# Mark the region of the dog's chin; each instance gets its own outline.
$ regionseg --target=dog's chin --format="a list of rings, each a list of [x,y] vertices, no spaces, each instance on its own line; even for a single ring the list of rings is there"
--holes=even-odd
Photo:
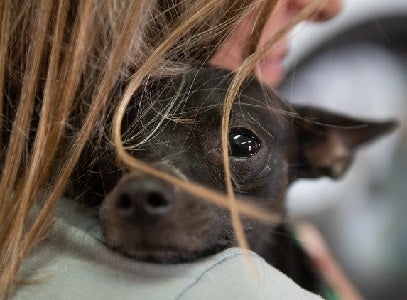
[[[126,248],[114,246],[109,248],[113,251],[123,256],[134,259],[138,261],[161,264],[186,263],[201,258],[221,252],[227,248],[233,246],[228,243],[219,243],[203,249],[194,250],[178,249],[173,249],[169,247],[142,247]]]

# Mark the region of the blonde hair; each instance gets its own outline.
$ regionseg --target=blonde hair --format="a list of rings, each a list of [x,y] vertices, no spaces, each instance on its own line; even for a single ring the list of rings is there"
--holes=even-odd
[[[275,222],[279,219],[252,206],[234,200],[229,171],[226,136],[231,105],[244,78],[250,74],[261,57],[270,46],[297,23],[313,13],[321,1],[315,1],[293,19],[291,23],[259,49],[256,45],[265,22],[277,1],[257,0],[194,0],[170,1],[150,0],[126,1],[112,0],[98,1],[60,0],[20,1],[2,0],[0,4],[0,98],[4,100],[0,104],[0,167],[1,171],[0,186],[0,297],[5,297],[11,289],[21,263],[35,245],[44,238],[52,223],[54,210],[88,140],[93,136],[111,129],[118,159],[128,166],[165,179],[205,199],[230,208],[236,233],[241,246],[247,247],[238,214],[244,213],[268,222]],[[126,153],[121,140],[121,120],[130,98],[148,77],[156,78],[178,74],[203,66],[222,42],[245,16],[259,7],[261,12],[255,23],[252,40],[248,44],[247,59],[238,70],[225,100],[222,137],[228,195],[222,195],[199,186],[190,184],[155,170]],[[34,204],[41,198],[41,209],[33,224],[27,225],[27,217]],[[104,123],[113,112],[114,116],[112,127]]]

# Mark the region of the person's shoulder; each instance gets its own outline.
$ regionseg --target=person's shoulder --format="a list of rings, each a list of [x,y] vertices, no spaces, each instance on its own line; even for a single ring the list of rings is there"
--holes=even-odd
[[[301,288],[285,275],[270,265],[262,258],[255,253],[238,248],[230,248],[214,256],[204,260],[207,264],[204,270],[192,285],[186,287],[186,288],[178,299],[264,299],[321,299],[320,297],[311,293]]]
[[[47,240],[40,245],[26,262],[20,275],[21,281],[34,283],[21,285],[14,294],[14,299],[172,299],[314,299],[320,299],[319,297],[309,293],[298,286],[289,278],[268,264],[256,254],[239,248],[229,248],[215,255],[202,258],[190,263],[170,264],[154,264],[136,261],[113,252],[106,247],[95,229],[97,222],[94,211],[84,209],[71,201],[63,200],[60,204],[60,208],[53,231]]]

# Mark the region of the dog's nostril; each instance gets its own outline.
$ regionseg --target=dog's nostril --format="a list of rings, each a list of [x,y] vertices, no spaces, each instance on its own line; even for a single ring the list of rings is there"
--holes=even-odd
[[[167,206],[169,203],[169,201],[162,195],[159,193],[153,192],[149,194],[147,198],[147,202],[150,206],[155,207]]]
[[[129,195],[125,193],[121,194],[117,202],[117,208],[123,210],[127,210],[131,208],[132,204],[132,203],[131,199]]]
[[[145,207],[146,211],[151,214],[163,214],[169,211],[170,203],[169,199],[160,193],[156,192],[151,192],[146,198]]]

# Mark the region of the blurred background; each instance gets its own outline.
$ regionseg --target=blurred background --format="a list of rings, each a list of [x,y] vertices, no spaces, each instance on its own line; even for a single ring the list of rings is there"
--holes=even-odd
[[[321,231],[344,270],[366,299],[407,299],[407,112],[407,0],[344,0],[345,6],[342,14],[331,22],[318,24],[305,23],[298,26],[291,35],[292,51],[285,64],[289,73],[286,80],[279,89],[283,96],[294,103],[309,104],[352,115],[357,117],[379,119],[396,118],[400,119],[400,126],[396,132],[360,150],[357,155],[354,165],[345,177],[338,181],[327,179],[298,181],[289,191],[289,213],[297,219],[311,220]]]

